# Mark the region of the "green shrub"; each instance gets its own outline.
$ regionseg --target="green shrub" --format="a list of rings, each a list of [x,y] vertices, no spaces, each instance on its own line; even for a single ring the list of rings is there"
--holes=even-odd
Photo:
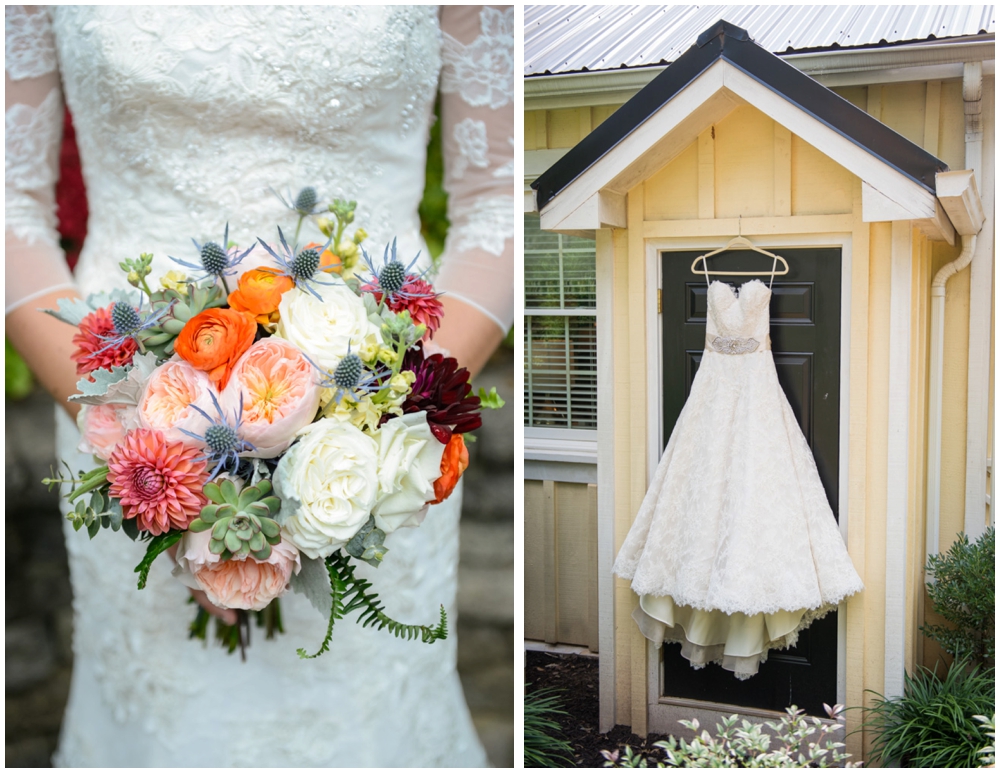
[[[560,708],[557,691],[548,688],[538,690],[526,695],[524,706],[524,767],[571,767],[573,763],[573,749],[567,741],[552,734],[561,732],[561,727],[554,717],[568,714]]]
[[[896,764],[906,767],[976,767],[985,736],[976,721],[976,715],[994,714],[995,696],[994,671],[977,666],[968,667],[966,661],[956,661],[943,679],[929,669],[919,668],[914,676],[905,675],[904,694],[901,698],[887,699],[880,695],[872,708],[867,711],[865,726],[874,730],[873,758],[884,765]]]
[[[954,657],[974,663],[993,663],[995,656],[995,531],[991,528],[972,544],[965,534],[960,534],[948,552],[930,557],[926,567],[928,577],[927,588],[934,610],[948,621],[950,625],[924,625],[920,630]]]
[[[979,750],[978,754],[980,758],[981,767],[995,767],[995,713],[990,718],[982,715],[977,715],[973,717],[980,725],[985,736],[990,739],[989,743],[984,747]]]
[[[732,716],[721,720],[716,726],[715,737],[705,729],[691,741],[678,740],[671,736],[668,740],[656,742],[654,746],[665,750],[667,763],[656,761],[655,768],[672,767],[693,768],[716,767],[777,768],[802,767],[855,767],[854,763],[845,763],[850,754],[840,751],[845,744],[827,737],[843,728],[839,723],[828,724],[816,717],[805,717],[804,712],[792,706],[780,721],[760,723]],[[605,767],[645,768],[650,766],[647,758],[626,746],[624,756],[617,751],[601,753],[606,758]],[[697,734],[700,726],[697,720],[679,722]],[[836,720],[843,711],[842,705],[827,709],[829,715]],[[772,732],[764,730],[765,724]]]
[[[5,395],[7,399],[23,399],[31,392],[33,385],[32,375],[25,362],[11,344],[9,339],[5,339]]]

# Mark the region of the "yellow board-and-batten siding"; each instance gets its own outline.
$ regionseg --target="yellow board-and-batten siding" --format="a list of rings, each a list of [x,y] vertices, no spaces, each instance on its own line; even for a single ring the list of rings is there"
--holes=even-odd
[[[711,221],[743,217],[782,231],[775,218],[793,218],[796,230],[815,224],[844,223],[851,237],[848,468],[848,546],[867,591],[847,604],[846,704],[853,707],[872,701],[866,690],[882,691],[885,673],[886,531],[889,388],[889,345],[893,224],[862,222],[860,180],[819,151],[751,106],[742,106],[706,130],[671,162],[628,193],[628,229],[613,231],[613,332],[616,393],[630,398],[615,401],[615,548],[621,545],[645,492],[647,473],[647,431],[645,364],[645,238],[698,230],[697,236],[717,235]],[[915,228],[908,237],[912,256],[909,307],[910,344],[905,577],[905,666],[934,661],[937,653],[916,630],[924,619],[923,563],[927,417],[927,364],[930,282],[938,268],[958,256],[960,245],[931,242]],[[952,169],[964,168],[964,123],[961,81],[933,81],[836,89],[842,96],[948,163]],[[942,465],[941,548],[945,550],[964,525],[965,425],[969,308],[969,272],[965,270],[949,281],[947,295]],[[646,733],[647,648],[629,616],[636,601],[626,582],[615,580],[615,721]],[[525,135],[527,151],[571,148],[611,114],[613,106],[526,112]],[[861,755],[861,734],[848,738],[852,753]],[[992,95],[992,78],[988,78],[983,90]],[[848,730],[859,723],[853,715]]]

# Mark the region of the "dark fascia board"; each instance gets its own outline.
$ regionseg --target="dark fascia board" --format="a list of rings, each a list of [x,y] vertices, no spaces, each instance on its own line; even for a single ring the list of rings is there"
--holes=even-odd
[[[537,206],[540,211],[557,195],[719,59],[723,59],[929,191],[935,192],[935,174],[948,169],[946,164],[843,98],[752,41],[747,31],[721,20],[704,32],[693,46],[532,183],[537,195]]]

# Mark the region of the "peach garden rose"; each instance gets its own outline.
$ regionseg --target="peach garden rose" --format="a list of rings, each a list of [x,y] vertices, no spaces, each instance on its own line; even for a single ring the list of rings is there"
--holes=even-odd
[[[89,453],[102,460],[106,461],[119,443],[123,440],[126,430],[132,427],[136,411],[135,407],[123,404],[110,403],[99,405],[84,405],[77,418],[82,437],[78,449],[81,453]]]
[[[165,363],[153,371],[145,385],[136,408],[136,423],[141,427],[160,431],[169,441],[182,441],[189,444],[197,444],[183,429],[196,435],[201,435],[208,422],[193,406],[197,407],[209,414],[213,414],[212,396],[214,387],[207,374],[183,360],[177,359]]]
[[[209,551],[211,531],[199,532],[187,532],[182,539],[177,554],[177,568],[174,574],[190,587],[202,589],[213,604],[228,609],[262,610],[287,589],[291,576],[301,570],[301,560],[295,547],[285,540],[273,546],[269,557],[261,562],[249,555],[243,560],[236,559],[224,560]]]
[[[296,347],[281,339],[272,337],[262,339],[251,346],[235,366],[221,401],[226,415],[239,411],[242,397],[242,418],[241,431],[243,439],[254,445],[256,450],[245,454],[251,457],[274,458],[287,448],[298,431],[313,421],[318,410],[321,390],[313,367]]]

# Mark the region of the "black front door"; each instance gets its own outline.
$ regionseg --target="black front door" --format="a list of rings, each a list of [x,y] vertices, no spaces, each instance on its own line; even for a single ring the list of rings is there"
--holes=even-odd
[[[811,447],[834,514],[838,514],[841,258],[840,249],[773,249],[789,262],[790,273],[774,279],[770,309],[772,349],[779,381]],[[664,644],[661,695],[781,711],[793,704],[813,715],[824,715],[822,703],[836,703],[837,615],[833,612],[801,633],[796,648],[771,652],[756,676],[742,682],[715,664],[695,671],[680,654],[680,644]],[[700,252],[662,252],[663,438],[664,447],[686,399],[704,349],[707,287],[703,277],[691,273],[691,263]],[[740,249],[709,258],[709,270],[761,271],[772,268],[769,257]],[[753,277],[714,276],[735,286]]]

